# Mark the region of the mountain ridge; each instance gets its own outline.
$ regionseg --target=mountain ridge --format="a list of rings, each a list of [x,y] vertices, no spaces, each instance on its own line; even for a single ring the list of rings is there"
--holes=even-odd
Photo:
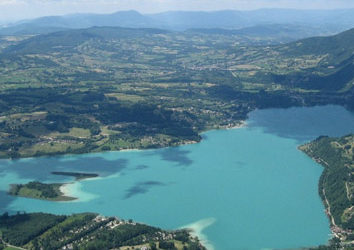
[[[53,29],[65,29],[86,28],[94,26],[115,26],[137,28],[158,28],[183,31],[188,29],[201,28],[239,29],[253,26],[281,24],[286,25],[293,24],[301,26],[306,26],[313,29],[312,35],[324,34],[326,35],[338,32],[354,27],[354,21],[352,17],[354,14],[354,9],[328,10],[303,10],[281,9],[261,9],[248,11],[229,10],[213,11],[209,12],[201,11],[172,11],[153,14],[142,14],[134,10],[126,11],[120,11],[109,14],[73,14],[61,16],[48,16],[14,23],[0,29],[0,35],[36,34],[49,32]]]

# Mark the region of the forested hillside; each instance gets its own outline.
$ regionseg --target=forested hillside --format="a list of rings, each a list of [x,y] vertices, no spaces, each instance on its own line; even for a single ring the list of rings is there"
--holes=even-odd
[[[341,240],[344,246],[349,245],[354,246],[353,242],[354,236],[352,231],[354,228],[354,181],[353,177],[354,171],[354,135],[350,135],[339,138],[331,138],[323,136],[310,143],[304,145],[299,148],[323,166],[324,170],[321,176],[319,184],[319,193],[322,199],[331,222],[332,231],[337,238]]]

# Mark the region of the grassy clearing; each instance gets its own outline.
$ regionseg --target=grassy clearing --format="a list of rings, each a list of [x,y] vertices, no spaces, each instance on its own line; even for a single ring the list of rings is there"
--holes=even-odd
[[[107,93],[109,94],[104,94],[108,97],[113,97],[120,101],[136,102],[143,101],[144,99],[144,98],[138,95],[134,95],[122,93]]]
[[[78,128],[74,127],[75,128],[71,128],[69,133],[65,133],[61,134],[64,135],[80,138],[88,138],[92,135],[91,134],[89,129]]]
[[[65,152],[83,147],[82,143],[66,141],[54,141],[52,142],[43,142],[32,145],[28,147],[25,146],[21,148],[21,154],[26,155],[46,155],[56,153],[65,153]]]

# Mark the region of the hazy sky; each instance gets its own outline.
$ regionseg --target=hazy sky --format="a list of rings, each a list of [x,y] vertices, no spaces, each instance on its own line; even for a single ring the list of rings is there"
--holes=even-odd
[[[127,10],[134,9],[143,13],[153,13],[171,10],[208,10],[235,9],[242,10],[264,8],[285,8],[308,9],[324,9],[347,8],[354,8],[354,0],[0,0],[0,21],[9,20],[16,20],[51,15],[59,15],[73,13],[109,13],[121,10]]]

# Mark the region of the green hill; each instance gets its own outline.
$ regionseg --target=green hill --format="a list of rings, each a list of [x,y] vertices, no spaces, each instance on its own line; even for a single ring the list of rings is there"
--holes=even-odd
[[[277,51],[281,54],[282,57],[289,58],[293,57],[296,58],[317,58],[318,62],[311,67],[302,70],[286,73],[288,74],[274,74],[274,81],[279,84],[294,87],[298,87],[306,89],[312,89],[324,91],[334,91],[347,90],[352,88],[354,83],[354,28],[337,35],[328,37],[315,37],[302,40],[278,47]]]
[[[353,55],[354,47],[354,28],[343,32],[336,35],[324,37],[314,37],[301,40],[288,44],[282,47],[285,53],[296,56],[310,54],[329,54],[332,61],[333,60],[344,60],[349,57]]]

